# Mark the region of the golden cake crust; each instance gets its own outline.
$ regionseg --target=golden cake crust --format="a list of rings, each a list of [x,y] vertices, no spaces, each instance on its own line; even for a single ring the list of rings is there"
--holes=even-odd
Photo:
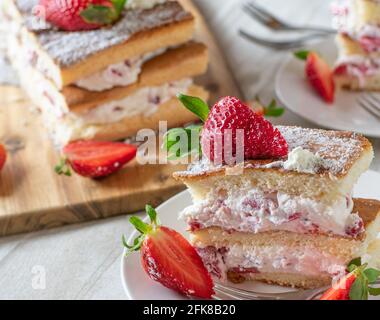
[[[83,112],[96,107],[100,104],[122,99],[132,94],[136,91],[144,87],[159,86],[165,83],[191,77],[196,76],[205,72],[208,64],[208,54],[207,47],[200,43],[192,42],[177,48],[172,49],[161,55],[150,60],[143,65],[141,73],[137,82],[125,87],[116,87],[112,89],[100,92],[93,92],[74,86],[65,87],[62,92],[67,102],[70,111],[77,112]]]
[[[299,146],[318,155],[327,161],[327,166],[319,170],[316,174],[293,171],[290,172],[282,168],[268,165],[275,163],[279,160],[287,160],[285,159],[249,160],[244,163],[244,174],[254,171],[269,172],[276,172],[282,175],[287,174],[307,176],[333,176],[337,178],[342,178],[348,173],[357,160],[367,153],[373,153],[372,146],[368,139],[361,135],[352,132],[342,131],[333,131],[318,129],[308,129],[297,127],[292,127],[278,126],[278,128],[283,135],[289,146],[289,152]],[[209,167],[205,166],[195,170],[174,173],[174,178],[184,181],[199,180],[210,177],[223,176],[232,168],[227,166],[219,167],[213,167],[210,163]]]
[[[110,65],[160,49],[185,43],[192,38],[195,27],[195,20],[192,14],[183,9],[181,5],[176,1],[162,4],[146,10],[127,10],[119,21],[110,28],[104,28],[96,30],[80,32],[69,32],[57,31],[48,23],[37,23],[31,12],[34,5],[38,3],[38,0],[4,0],[4,9],[7,13],[17,24],[28,44],[38,54],[39,60],[44,61],[44,66],[43,70],[59,89],[102,70]]]

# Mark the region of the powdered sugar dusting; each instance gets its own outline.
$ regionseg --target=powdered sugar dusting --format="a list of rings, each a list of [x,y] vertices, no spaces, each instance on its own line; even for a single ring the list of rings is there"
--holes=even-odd
[[[191,18],[191,14],[185,11],[178,2],[169,2],[157,5],[151,9],[146,9],[126,10],[120,20],[111,27],[97,30],[88,31],[70,32],[58,31],[50,25],[45,23],[43,26],[37,22],[32,13],[33,7],[38,4],[38,0],[17,0],[17,6],[23,14],[29,30],[35,32],[39,42],[43,49],[61,66],[66,67],[82,61],[91,55],[110,47],[125,42],[137,33],[159,27]]]
[[[361,136],[354,133],[331,131],[312,129],[308,129],[297,127],[293,127],[279,126],[278,128],[286,140],[290,151],[298,147],[305,149],[320,157],[324,160],[324,169],[329,171],[332,175],[343,174],[346,172],[362,153],[363,149],[363,139]]]
[[[323,166],[313,173],[317,174],[322,173],[327,173],[334,176],[342,175],[348,172],[355,161],[361,156],[364,146],[368,143],[366,139],[360,135],[349,132],[330,131],[315,129],[309,129],[297,127],[279,126],[277,127],[287,142],[290,152],[298,147],[309,151],[319,157],[323,160]],[[205,156],[198,162],[190,165],[187,171],[177,174],[194,175],[198,175],[207,172],[218,171],[224,168],[213,165]],[[262,160],[255,160],[247,161],[244,166],[246,168],[279,168],[285,170],[284,165],[287,158],[282,159]],[[296,170],[287,170],[291,172]]]

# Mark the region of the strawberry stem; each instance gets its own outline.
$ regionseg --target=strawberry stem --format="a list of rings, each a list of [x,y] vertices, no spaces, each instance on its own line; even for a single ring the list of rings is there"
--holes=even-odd
[[[310,51],[306,50],[299,50],[301,51],[294,52],[294,56],[301,60],[307,60],[308,54],[309,56]]]
[[[146,223],[139,218],[134,216],[129,219],[130,223],[141,233],[133,240],[133,244],[129,245],[123,234],[122,238],[122,242],[124,246],[128,249],[126,254],[127,256],[135,251],[139,251],[147,235],[148,235],[153,231],[159,226],[159,222],[156,211],[151,205],[146,205],[146,212],[150,219],[150,224]]]
[[[88,23],[103,25],[109,25],[115,22],[120,17],[127,0],[112,0],[111,2],[112,6],[100,5],[90,5],[80,13],[80,16]]]
[[[71,176],[71,172],[70,168],[67,164],[67,162],[66,158],[61,158],[59,164],[55,166],[55,168],[54,169],[56,173],[60,175]]]

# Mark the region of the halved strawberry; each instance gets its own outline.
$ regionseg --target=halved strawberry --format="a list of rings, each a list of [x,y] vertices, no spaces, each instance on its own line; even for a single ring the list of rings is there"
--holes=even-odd
[[[173,129],[169,130],[165,137],[165,141],[163,147],[166,148],[170,156],[181,157],[201,150],[206,157],[217,165],[222,164],[236,164],[237,161],[253,159],[260,159],[279,158],[287,155],[288,151],[288,147],[286,141],[278,129],[273,127],[271,123],[265,119],[262,115],[256,113],[248,106],[244,104],[237,98],[227,96],[218,101],[210,110],[206,102],[202,101],[200,98],[179,94],[178,97],[185,107],[199,117],[204,123],[203,127],[197,126],[196,130],[192,130],[188,127],[183,129]],[[277,107],[274,100],[270,105],[264,109],[264,113],[273,116],[278,116],[282,114],[284,110]],[[201,147],[199,149],[199,134]],[[238,159],[238,155],[245,159]],[[171,150],[176,148],[176,153]],[[177,148],[177,142],[181,148]],[[185,140],[180,138],[185,136]]]
[[[323,294],[320,300],[367,300],[370,294],[374,296],[380,295],[380,288],[370,286],[370,284],[374,284],[380,276],[380,271],[372,268],[367,268],[367,264],[361,264],[361,259],[359,258],[350,262],[348,268],[348,273]]]
[[[134,240],[133,245],[128,245],[123,236],[123,243],[128,249],[128,255],[132,252],[141,250],[141,260],[143,268],[151,279],[160,283],[166,287],[188,296],[194,296],[207,299],[211,298],[214,293],[213,288],[213,282],[199,255],[189,242],[180,234],[174,230],[159,225],[156,212],[151,206],[147,205],[146,211],[150,218],[151,223],[147,224],[137,217],[131,217],[130,221],[141,234]]]
[[[340,279],[340,280],[324,293],[320,299],[321,300],[349,300],[349,296],[350,290],[352,285],[356,279],[356,274],[352,272],[346,275]]]
[[[69,176],[72,174],[66,164],[71,166],[73,170],[81,176],[93,178],[98,178],[107,176],[119,170],[128,162],[135,158],[137,151],[137,147],[133,145],[129,145],[121,142],[113,142],[93,141],[78,141],[70,143],[62,150],[65,157],[55,169],[58,174],[64,174]]]
[[[1,171],[6,161],[7,156],[6,151],[3,145],[1,143],[0,145],[0,171]]]
[[[335,87],[333,75],[333,72],[329,65],[315,52],[310,52],[307,57],[306,65],[305,70],[306,75],[309,82],[312,86],[327,103],[334,103]]]

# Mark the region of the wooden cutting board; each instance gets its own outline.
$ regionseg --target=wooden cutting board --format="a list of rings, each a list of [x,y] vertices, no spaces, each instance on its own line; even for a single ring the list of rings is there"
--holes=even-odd
[[[171,179],[172,172],[183,169],[182,165],[141,165],[131,163],[118,173],[102,180],[93,180],[80,177],[75,175],[71,177],[58,176],[54,171],[54,167],[60,157],[52,146],[37,114],[30,112],[30,104],[19,89],[11,87],[0,87],[0,141],[5,144],[8,151],[7,163],[0,175],[0,236],[49,228],[139,211],[148,203],[156,206],[183,189],[183,185]],[[220,50],[202,17],[189,0],[180,1],[198,17],[197,39],[207,44],[210,50],[210,66],[207,74],[196,81],[211,91],[211,102],[224,95],[239,95],[239,91],[230,73]]]

